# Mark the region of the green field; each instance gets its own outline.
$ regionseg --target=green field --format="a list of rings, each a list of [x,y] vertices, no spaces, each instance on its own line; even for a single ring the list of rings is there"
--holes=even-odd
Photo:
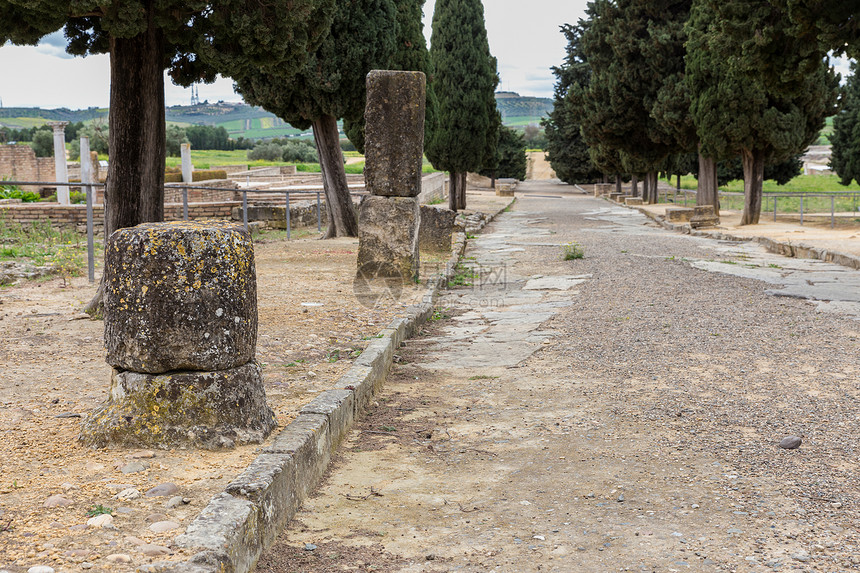
[[[539,125],[542,118],[547,116],[515,116],[511,117],[507,117],[503,119],[503,125],[510,127],[525,127],[529,125]]]
[[[853,183],[848,186],[840,185],[838,175],[800,175],[781,187],[772,181],[764,181],[762,192],[780,194],[823,193],[836,196],[834,205],[836,212],[857,212],[858,199],[847,194],[860,192],[860,185]],[[720,187],[720,191],[741,194],[741,196],[725,196],[721,198],[721,204],[724,209],[742,210],[744,200],[743,195],[744,189],[742,180],[737,180]],[[804,199],[804,212],[829,213],[831,209],[831,197],[809,197]],[[776,199],[778,212],[800,213],[800,198],[780,197]],[[687,175],[681,178],[681,185],[683,189],[696,190],[697,184],[695,177]],[[763,211],[772,211],[773,204],[771,199],[765,198]],[[671,183],[674,187],[676,179],[672,178]],[[847,195],[839,197],[840,192]],[[679,201],[683,200],[679,195]]]

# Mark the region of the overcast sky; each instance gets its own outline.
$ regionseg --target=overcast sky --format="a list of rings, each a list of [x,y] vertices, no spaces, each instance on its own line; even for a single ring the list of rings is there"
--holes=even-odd
[[[565,39],[558,29],[561,24],[577,21],[584,13],[586,0],[484,0],[486,23],[491,51],[497,57],[501,81],[499,89],[532,96],[551,97],[554,80],[550,67],[561,63],[564,56]],[[4,107],[85,108],[92,106],[107,107],[109,100],[109,61],[107,56],[72,57],[65,53],[65,40],[60,32],[45,38],[38,47],[19,47],[8,44],[0,49],[0,100]],[[199,99],[213,101],[237,101],[241,99],[233,92],[231,79],[221,79],[213,85],[199,85]],[[175,86],[166,78],[166,105],[189,104],[190,90]],[[432,16],[435,0],[427,0],[425,7],[425,33],[429,41]],[[848,64],[841,62],[837,68],[845,77]]]
[[[561,24],[575,21],[582,16],[586,0],[533,0],[527,3],[515,0],[484,0],[486,20],[491,51],[498,58],[501,80],[500,89],[518,92],[523,95],[552,97],[553,76],[548,68],[560,64],[564,56],[564,38],[558,29]],[[61,32],[45,38],[38,47],[19,47],[8,44],[0,49],[0,98],[4,107],[83,108],[92,106],[107,107],[109,100],[109,61],[107,56],[72,57],[65,53],[65,40]],[[237,101],[241,99],[233,92],[231,79],[221,79],[213,85],[199,85],[200,101]],[[166,105],[189,104],[191,91],[174,85],[166,79]],[[434,0],[428,0],[425,6],[425,32],[429,39]]]

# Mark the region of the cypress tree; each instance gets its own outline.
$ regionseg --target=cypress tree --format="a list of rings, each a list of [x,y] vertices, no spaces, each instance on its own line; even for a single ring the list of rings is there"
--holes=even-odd
[[[492,134],[493,119],[489,102],[493,99],[498,79],[488,44],[481,0],[437,0],[433,20],[430,54],[435,70],[433,85],[438,99],[437,127],[426,145],[427,156],[436,168],[450,172],[450,192],[449,205],[454,210],[465,208],[466,200],[465,192],[467,171],[480,171],[487,148],[487,136]]]
[[[396,50],[385,67],[388,70],[415,71],[423,72],[427,78],[425,113],[425,142],[429,139],[435,127],[437,102],[432,82],[434,74],[423,30],[423,6],[426,0],[396,0],[398,31],[396,43]],[[344,132],[359,152],[364,153],[365,129],[364,112],[361,117],[354,121],[348,119],[344,121]]]
[[[575,101],[589,85],[591,69],[581,44],[584,25],[581,21],[579,25],[564,24],[560,27],[567,40],[566,57],[562,66],[551,68],[557,79],[554,89],[554,107],[552,113],[541,121],[547,136],[547,156],[554,171],[561,180],[570,184],[578,182],[595,182],[604,175],[596,167],[591,159],[588,146],[582,136]]]
[[[740,155],[744,165],[745,203],[742,224],[756,224],[760,217],[764,168],[767,163],[778,163],[801,152],[817,138],[826,117],[833,114],[836,102],[838,78],[826,62],[826,55],[817,44],[794,36],[786,13],[765,0],[734,0],[717,3],[712,0],[695,0],[688,28],[687,84],[691,95],[691,111],[705,155],[722,159],[732,159]]]
[[[851,66],[852,74],[848,79],[844,91],[841,111],[834,119],[834,131],[830,138],[832,146],[831,168],[839,175],[841,184],[848,185],[853,181],[860,183],[860,80],[857,76],[858,65],[854,62]]]
[[[832,49],[840,53],[846,51],[855,59],[860,53],[860,8],[856,0],[771,0],[772,4],[786,11],[795,27],[792,33],[795,37],[820,41],[824,49]]]
[[[320,159],[327,204],[328,227],[326,237],[357,236],[357,220],[347,184],[337,124],[338,119],[358,121],[363,113],[366,100],[366,75],[370,70],[384,68],[394,51],[397,28],[394,2],[390,0],[352,0],[338,3],[329,32],[316,51],[310,54],[303,69],[290,80],[289,69],[270,72],[254,72],[236,77],[238,89],[248,103],[261,106],[299,129],[312,127]]]

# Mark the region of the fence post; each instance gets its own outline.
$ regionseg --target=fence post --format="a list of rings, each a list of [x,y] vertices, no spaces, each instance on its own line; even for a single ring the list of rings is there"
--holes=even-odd
[[[90,283],[95,283],[94,254],[94,224],[93,201],[93,186],[89,184],[85,186],[86,196],[87,233],[88,272],[88,278]]]
[[[247,214],[248,207],[247,194],[247,190],[243,190],[243,220],[244,230],[248,232],[248,212]]]
[[[291,224],[290,201],[290,193],[286,191],[286,221],[287,239],[290,240],[291,236]]]
[[[318,228],[318,232],[321,232],[321,205],[320,192],[317,192],[316,195],[317,210]]]
[[[777,197],[773,197],[773,202],[774,218],[774,222],[776,222],[777,218]]]
[[[800,198],[800,223],[801,227],[803,225],[804,205],[804,198],[802,195]]]
[[[835,196],[831,196],[831,228],[835,228]]]
[[[188,191],[187,187],[182,187],[183,210],[183,218],[186,222],[188,219]]]

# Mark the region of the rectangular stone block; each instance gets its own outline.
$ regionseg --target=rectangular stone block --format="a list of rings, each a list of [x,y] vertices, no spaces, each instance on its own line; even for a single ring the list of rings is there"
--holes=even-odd
[[[372,366],[360,365],[355,364],[335,384],[336,388],[345,389],[353,391],[355,396],[354,404],[355,408],[355,413],[357,416],[370,401],[373,395],[374,378],[377,374]]]
[[[365,169],[366,187],[372,195],[388,197],[418,197],[422,188],[422,172],[426,82],[425,75],[420,72],[373,70],[367,76],[367,91],[365,145],[366,164]]]
[[[619,197],[624,196],[622,195],[624,194],[620,193],[613,192],[608,195],[609,199],[613,201],[617,201]]]
[[[694,214],[694,210],[691,208],[666,208],[666,218],[669,222],[678,223],[689,222]]]
[[[615,184],[606,184],[600,183],[594,185],[594,196],[598,197],[610,194],[615,187]]]
[[[393,346],[391,336],[384,336],[383,338],[375,339],[365,350],[359,358],[355,360],[354,364],[360,366],[365,366],[369,367],[373,370],[371,377],[375,390],[380,387],[386,376],[393,359]]]
[[[336,389],[323,392],[300,410],[300,414],[317,414],[327,416],[329,421],[328,430],[330,434],[331,448],[336,449],[355,419],[355,397],[353,391]]]
[[[295,461],[296,473],[296,494],[301,499],[305,499],[312,490],[326,469],[331,457],[332,449],[327,416],[319,414],[301,414],[286,427],[274,440],[271,445],[261,451],[265,454],[287,454],[292,456]]]
[[[175,546],[192,550],[213,552],[213,558],[225,558],[238,571],[248,571],[262,551],[259,528],[259,512],[252,502],[244,499],[236,498],[226,492],[216,495],[188,527],[185,532],[174,539]]]
[[[277,537],[279,533],[296,512],[301,502],[296,493],[296,470],[295,461],[290,455],[278,454],[264,454],[259,456],[238,476],[224,490],[234,497],[247,499],[253,503],[259,512],[259,518],[262,522],[259,530],[262,547],[270,546]]]
[[[457,213],[448,209],[421,205],[421,221],[419,231],[419,250],[426,252],[437,252],[450,253],[452,244],[452,236]]]
[[[628,206],[640,206],[644,204],[642,198],[636,197],[627,197],[625,200],[625,204]]]
[[[404,283],[408,283],[417,279],[419,270],[419,233],[421,211],[417,199],[405,197],[393,197],[369,196],[364,199],[359,210],[359,246],[357,266],[357,280],[362,284],[355,284],[360,292],[369,296],[383,295],[386,291],[393,294],[394,285],[374,284],[378,279],[398,279]],[[366,287],[367,293],[363,293],[362,287]]]

